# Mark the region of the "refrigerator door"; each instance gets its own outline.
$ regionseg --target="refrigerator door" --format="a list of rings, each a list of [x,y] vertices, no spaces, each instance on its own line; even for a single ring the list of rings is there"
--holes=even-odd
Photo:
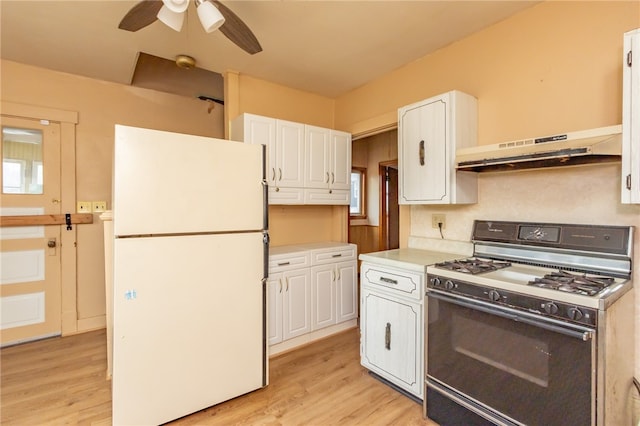
[[[115,236],[218,232],[263,229],[263,173],[262,146],[203,137],[116,125],[115,131],[113,203],[114,229]]]
[[[115,240],[114,275],[113,414],[113,425],[140,425],[161,424],[262,387],[266,382],[266,363],[264,333],[263,234],[251,233],[155,237],[151,238],[121,238]]]

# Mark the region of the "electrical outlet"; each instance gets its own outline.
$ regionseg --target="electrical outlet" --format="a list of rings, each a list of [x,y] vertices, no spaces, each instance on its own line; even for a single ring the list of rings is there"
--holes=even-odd
[[[446,216],[443,214],[432,214],[432,227],[435,228],[440,228],[439,224],[441,224],[442,229],[445,229],[446,221]]]
[[[92,211],[95,212],[105,212],[107,209],[107,205],[106,201],[93,201],[92,204]]]
[[[77,204],[77,213],[91,213],[92,211],[92,202],[88,201],[78,201]]]

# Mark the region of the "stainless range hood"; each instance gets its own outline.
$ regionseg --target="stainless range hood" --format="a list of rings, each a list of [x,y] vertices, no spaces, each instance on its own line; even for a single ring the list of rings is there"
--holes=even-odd
[[[462,171],[486,172],[491,171],[507,171],[597,163],[605,162],[620,161],[621,157],[621,125],[611,126],[587,130],[489,145],[460,149],[456,151],[456,169]]]

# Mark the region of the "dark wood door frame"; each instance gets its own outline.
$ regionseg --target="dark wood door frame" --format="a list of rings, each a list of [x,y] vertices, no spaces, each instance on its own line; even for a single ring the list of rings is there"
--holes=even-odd
[[[379,215],[379,235],[378,242],[379,250],[387,250],[386,243],[388,236],[388,223],[387,204],[386,181],[386,174],[385,169],[390,166],[393,166],[397,168],[397,160],[379,162],[379,197],[380,201],[379,206],[380,206]]]

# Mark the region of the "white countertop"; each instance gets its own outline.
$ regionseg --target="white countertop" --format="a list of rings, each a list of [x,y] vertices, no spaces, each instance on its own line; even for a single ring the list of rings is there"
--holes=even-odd
[[[456,259],[465,257],[465,254],[455,253],[449,253],[419,249],[409,248],[403,248],[378,252],[368,253],[359,255],[359,259],[366,262],[384,266],[394,267],[422,273],[426,273],[426,266],[431,265],[448,260]]]
[[[318,242],[314,243],[309,243],[289,245],[270,247],[269,250],[270,255],[276,255],[293,253],[303,251],[336,248],[355,246],[354,244],[345,243],[337,242]]]
[[[472,255],[473,251],[473,246],[471,242],[463,241],[436,239],[414,236],[409,236],[408,248],[390,250],[363,254],[360,254],[359,259],[363,261],[385,266],[395,267],[418,272],[425,273],[427,265],[431,265],[449,260],[466,258]]]

